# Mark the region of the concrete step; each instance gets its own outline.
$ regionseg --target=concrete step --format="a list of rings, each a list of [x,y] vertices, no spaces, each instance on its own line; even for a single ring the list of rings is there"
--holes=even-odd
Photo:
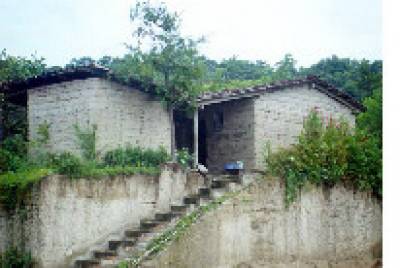
[[[156,213],[155,216],[155,220],[160,221],[166,222],[171,220],[174,216],[175,215],[171,212],[167,213]]]
[[[210,190],[211,192],[210,188],[199,188],[199,196],[202,197],[209,197],[210,195]]]
[[[185,205],[171,205],[171,211],[174,212],[185,212],[187,208],[187,206]]]
[[[227,175],[225,176],[213,176],[211,182],[211,187],[207,187],[203,186],[198,189],[198,194],[192,194],[188,195],[183,198],[183,204],[175,204],[171,205],[171,211],[166,213],[156,213],[153,219],[144,219],[140,221],[140,226],[125,230],[125,238],[115,237],[108,241],[108,248],[105,250],[98,250],[92,251],[94,258],[89,260],[80,260],[75,262],[77,268],[113,267],[118,267],[118,263],[137,254],[143,254],[152,239],[158,235],[162,234],[166,228],[174,225],[177,219],[173,219],[182,216],[188,213],[199,205],[204,205],[221,196],[227,192],[241,188],[240,181],[240,177],[235,175]],[[148,260],[147,257],[139,267],[155,267],[151,260],[151,255]]]
[[[76,260],[75,263],[75,268],[98,268],[102,267],[99,265],[101,264],[99,260]]]
[[[95,250],[97,251],[93,251],[93,255],[95,259],[115,259],[117,256],[118,255],[116,251],[114,250]]]
[[[120,247],[124,247],[125,248],[129,247],[129,248],[134,246],[136,242],[136,239],[131,239],[133,240],[112,240],[108,242],[108,246],[109,250],[116,250]]]
[[[155,227],[161,223],[160,221],[152,220],[141,220],[140,223],[140,228],[146,230],[150,229]]]
[[[213,178],[216,180],[227,181],[228,181],[240,183],[241,180],[239,179],[242,178],[238,175],[219,175]]]
[[[211,189],[217,189],[224,188],[228,183],[228,181],[220,180],[213,180],[211,183]]]
[[[135,229],[127,230],[125,232],[125,236],[129,238],[139,238],[142,234],[151,232],[151,230],[149,229],[137,228],[139,229]]]
[[[211,195],[210,197],[204,198],[200,198],[200,200],[199,205],[202,206],[207,204],[212,201]]]
[[[223,187],[225,188],[216,188],[212,189],[211,193],[210,195],[211,199],[215,199],[220,197],[224,195],[227,191],[228,192],[227,188]]]
[[[183,201],[184,203],[185,204],[190,205],[192,204],[197,205],[199,202],[199,196],[197,195],[192,195],[184,197]]]

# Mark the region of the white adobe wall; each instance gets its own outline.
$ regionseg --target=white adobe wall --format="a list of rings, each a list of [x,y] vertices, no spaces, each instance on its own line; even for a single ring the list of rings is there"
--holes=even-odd
[[[265,169],[264,158],[264,151],[266,142],[270,140],[271,148],[274,151],[281,147],[286,147],[295,143],[303,127],[303,121],[312,109],[317,109],[324,117],[327,121],[330,117],[337,119],[344,118],[351,126],[355,126],[355,116],[351,109],[323,93],[315,89],[310,88],[307,86],[303,86],[280,90],[273,92],[264,94],[255,100],[254,106],[255,134],[254,144],[256,157],[256,169]]]
[[[90,78],[83,80],[75,80],[36,88],[28,90],[28,112],[29,134],[30,140],[37,139],[37,127],[46,121],[50,126],[50,136],[49,149],[54,152],[58,152],[68,150],[76,153],[80,153],[73,125],[77,123],[82,129],[90,127],[94,124],[97,125],[96,140],[96,148],[101,152],[129,144],[150,148],[156,148],[163,145],[170,152],[170,128],[167,109],[157,100],[145,93],[101,78]]]

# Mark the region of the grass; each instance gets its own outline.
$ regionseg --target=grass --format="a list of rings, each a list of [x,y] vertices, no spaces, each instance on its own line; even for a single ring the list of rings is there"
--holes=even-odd
[[[84,169],[81,174],[71,178],[99,178],[116,176],[121,175],[133,175],[137,174],[150,175],[159,175],[160,173],[160,168],[158,167],[145,167],[123,166],[107,166],[105,167],[98,167],[94,168]]]
[[[9,211],[18,207],[22,207],[32,186],[38,183],[47,176],[54,174],[60,174],[57,169],[47,168],[36,168],[34,167],[29,169],[17,172],[8,172],[0,175],[0,203]],[[89,165],[79,170],[79,173],[66,174],[70,179],[85,178],[103,178],[121,175],[132,175],[136,174],[153,175],[160,175],[160,167],[137,167],[127,166],[97,167]]]
[[[0,203],[4,205],[6,209],[12,209],[20,205],[24,202],[26,194],[33,185],[37,183],[43,178],[53,173],[52,169],[34,168],[34,169],[17,172],[8,172],[0,175]]]

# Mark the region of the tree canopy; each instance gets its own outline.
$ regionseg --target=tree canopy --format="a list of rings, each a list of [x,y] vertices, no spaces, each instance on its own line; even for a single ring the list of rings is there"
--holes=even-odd
[[[4,48],[0,54],[0,83],[18,80],[23,80],[41,73],[44,71],[46,66],[44,62],[44,58],[39,58],[33,54],[30,59],[23,57],[13,56],[8,54]]]

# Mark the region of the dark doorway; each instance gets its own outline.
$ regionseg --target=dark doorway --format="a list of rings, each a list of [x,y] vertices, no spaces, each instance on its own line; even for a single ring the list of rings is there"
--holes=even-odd
[[[206,140],[207,133],[207,129],[206,122],[204,119],[200,119],[202,120],[199,120],[199,124],[198,143],[198,159],[199,163],[205,166],[207,166],[207,138]]]
[[[193,153],[193,118],[192,118],[184,111],[174,111],[175,131],[175,137],[176,147],[179,151],[185,148],[189,150],[190,153]]]

